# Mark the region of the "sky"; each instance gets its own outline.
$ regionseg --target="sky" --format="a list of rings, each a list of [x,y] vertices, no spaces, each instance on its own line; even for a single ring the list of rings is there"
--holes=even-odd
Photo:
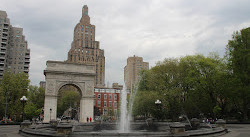
[[[76,24],[80,21],[83,4],[88,6],[91,24],[96,25],[96,40],[100,42],[100,48],[105,50],[106,69],[105,80],[106,85],[111,86],[114,81],[123,84],[124,74],[124,69],[127,58],[134,55],[143,57],[144,61],[150,63],[150,68],[154,66],[158,61],[162,61],[166,58],[176,58],[188,55],[200,54],[207,55],[211,52],[217,52],[222,58],[225,53],[225,48],[233,33],[244,28],[250,27],[250,0],[0,0],[0,10],[6,11],[11,22],[12,26],[23,28],[25,37],[28,42],[28,47],[31,51],[31,57],[30,70],[29,74],[32,85],[39,85],[39,82],[45,80],[43,72],[46,67],[46,60],[53,60],[62,61],[67,60],[67,54],[71,46],[73,39],[73,31]]]

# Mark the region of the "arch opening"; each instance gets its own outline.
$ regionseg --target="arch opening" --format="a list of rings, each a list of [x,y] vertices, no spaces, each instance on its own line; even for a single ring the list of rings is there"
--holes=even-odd
[[[66,84],[62,86],[61,86],[58,91],[57,98],[57,117],[60,118],[65,118],[69,119],[78,120],[80,119],[80,101],[82,97],[82,93],[79,87],[74,84]]]

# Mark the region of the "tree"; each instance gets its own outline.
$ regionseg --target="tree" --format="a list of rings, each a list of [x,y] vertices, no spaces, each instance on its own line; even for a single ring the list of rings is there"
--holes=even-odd
[[[179,104],[179,98],[175,98],[174,100],[169,100],[169,98],[171,98],[169,93],[174,90],[178,90],[178,84],[179,86],[178,79],[178,59],[173,59],[169,58],[171,59],[166,59],[162,62],[158,62],[156,66],[147,71],[142,72],[141,75],[141,80],[139,83],[139,90],[136,95],[135,100],[134,106],[133,110],[135,115],[140,115],[146,117],[152,116],[157,118],[159,119],[163,119],[167,117],[167,114],[171,115],[171,117],[175,115],[169,109],[171,105],[169,104],[176,104],[175,108],[177,114],[181,110],[176,108],[177,104]],[[162,101],[161,107],[157,107],[154,102],[158,99]]]
[[[186,104],[184,104],[186,113],[187,112],[193,116],[198,117],[200,113],[204,113],[210,117],[215,117],[215,114],[213,114],[213,108],[218,105],[220,106],[222,110],[221,113],[225,113],[226,106],[229,100],[228,96],[230,91],[227,87],[228,85],[227,81],[225,80],[228,76],[227,68],[224,60],[214,53],[211,53],[207,58],[202,55],[198,55],[188,56],[181,58],[180,62],[181,84],[181,88],[183,89],[185,97],[184,97]],[[194,107],[196,111],[195,114],[188,104]]]
[[[151,116],[152,114],[153,116],[157,115],[156,110],[157,112],[157,108],[154,102],[158,99],[159,99],[157,93],[152,91],[139,91],[136,96],[135,99],[133,107],[133,115],[142,117],[146,118]]]
[[[12,73],[8,70],[6,70],[4,74],[3,78],[1,81],[0,88],[1,86],[1,95],[3,95],[4,101],[8,103],[7,108],[7,115],[9,118],[16,119],[21,119],[20,115],[22,114],[22,106],[20,100],[21,97],[23,96],[27,96],[27,91],[30,80],[28,78],[28,74],[21,72],[23,73],[18,73],[16,74]]]
[[[142,73],[141,80],[139,83],[139,93],[136,99],[142,102],[148,102],[151,100],[146,97],[148,93],[154,92],[157,96],[163,103],[165,105],[163,111],[168,115],[163,117],[171,117],[175,122],[178,118],[178,115],[185,114],[191,117],[199,117],[200,114],[203,113],[208,117],[215,117],[219,112],[221,116],[222,115],[226,114],[226,110],[229,110],[230,106],[231,95],[229,83],[232,84],[231,80],[227,81],[229,76],[226,65],[224,60],[214,53],[212,53],[207,57],[200,55],[194,55],[182,57],[180,59],[176,58],[172,58],[166,59],[162,62],[158,62],[157,65],[149,70]],[[137,109],[141,112],[146,111],[150,115],[154,115],[155,112],[154,109],[140,110],[141,108]],[[221,108],[221,111],[213,111],[215,107],[217,108]],[[139,106],[143,106],[142,104]]]
[[[24,111],[25,111],[25,115],[27,119],[32,119],[34,117],[38,117],[42,110],[44,106],[45,90],[43,88],[35,86],[30,85],[28,89],[29,89],[28,92],[27,99],[28,97],[27,103],[26,103]]]
[[[40,108],[44,107],[45,91],[46,90],[40,87],[30,85],[29,87],[28,94],[28,98],[29,100],[27,101],[33,104],[38,108],[40,109]]]
[[[249,115],[250,107],[250,79],[250,27],[243,29],[240,31],[236,31],[232,36],[232,40],[229,40],[228,44],[226,48],[226,57],[228,61],[228,65],[230,70],[231,70],[232,76],[237,84],[234,85],[236,86],[235,93],[236,97],[240,98],[238,104],[240,112],[243,113],[244,119],[248,119]]]
[[[59,93],[57,112],[58,112],[57,114],[58,116],[62,116],[65,110],[66,110],[71,107],[74,108],[75,108],[79,107],[80,103],[81,96],[80,95],[78,91],[68,91],[64,90],[66,91],[61,91],[60,95]]]

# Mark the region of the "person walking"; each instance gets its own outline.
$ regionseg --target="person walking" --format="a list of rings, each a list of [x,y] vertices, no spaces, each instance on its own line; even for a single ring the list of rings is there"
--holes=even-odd
[[[92,119],[90,116],[90,121],[91,123]]]
[[[89,118],[87,116],[87,122],[89,122]]]

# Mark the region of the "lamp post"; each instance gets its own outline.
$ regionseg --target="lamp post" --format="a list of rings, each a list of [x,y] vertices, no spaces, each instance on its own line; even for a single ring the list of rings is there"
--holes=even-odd
[[[8,100],[7,102],[8,98],[8,93],[6,91],[5,98],[5,104],[4,102],[5,106],[5,113],[4,120],[7,120],[7,110]]]
[[[50,108],[50,120],[51,122],[51,118],[52,108]]]
[[[24,105],[25,103],[28,99],[27,100],[26,96],[23,96],[20,100],[22,103],[23,107],[23,111],[22,118],[24,122],[24,117],[25,119],[24,114]]]
[[[162,103],[158,98],[155,102],[155,104],[158,108],[159,112],[158,113],[158,118],[157,118],[159,122],[159,118],[161,113],[161,103]]]

